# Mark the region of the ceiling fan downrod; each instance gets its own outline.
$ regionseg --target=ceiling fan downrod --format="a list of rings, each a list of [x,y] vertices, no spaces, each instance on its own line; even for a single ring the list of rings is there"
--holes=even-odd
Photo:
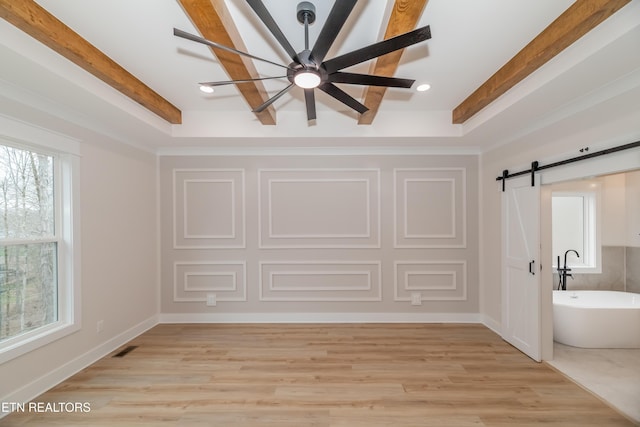
[[[318,64],[313,60],[309,46],[309,26],[315,22],[316,16],[316,11],[315,7],[311,2],[303,1],[298,4],[296,11],[297,20],[304,25],[305,39],[305,49],[297,55],[299,64],[292,63],[290,66],[293,70],[288,71],[289,81],[304,89],[312,89],[316,87],[321,83],[322,79]]]
[[[304,25],[305,31],[305,50],[309,50],[309,32],[308,27],[315,22],[316,16],[316,11],[315,7],[311,2],[303,1],[297,5],[297,11],[296,15],[299,22]]]

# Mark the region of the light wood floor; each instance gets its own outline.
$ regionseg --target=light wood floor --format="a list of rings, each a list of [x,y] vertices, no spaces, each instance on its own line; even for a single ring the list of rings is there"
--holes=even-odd
[[[14,413],[0,420],[0,425],[75,426],[137,426],[141,425],[204,426],[276,426],[280,427],[327,426],[395,426],[522,426],[543,424],[550,426],[629,426],[633,423],[547,365],[533,362],[481,325],[426,324],[268,325],[159,325],[129,343],[139,347],[122,358],[106,357],[39,397],[38,402],[90,402],[90,413],[52,414]]]

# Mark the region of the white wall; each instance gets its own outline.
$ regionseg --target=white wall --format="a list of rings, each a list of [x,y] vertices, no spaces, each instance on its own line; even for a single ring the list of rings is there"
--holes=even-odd
[[[602,242],[603,246],[623,246],[640,247],[640,170],[618,174],[601,177],[603,184],[603,227]]]
[[[606,176],[601,178],[602,184],[602,246],[625,246],[627,238],[627,208],[626,185],[626,174],[616,174]]]
[[[626,228],[627,236],[626,245],[633,247],[640,247],[640,170],[626,174],[626,197],[627,201],[626,206]]]
[[[477,156],[320,155],[314,156],[165,156],[160,159],[162,252],[161,283],[162,289],[161,316],[164,321],[331,320],[455,320],[472,321],[478,319],[479,296],[478,277]],[[418,294],[422,305],[414,306],[410,301],[412,292]],[[207,294],[215,295],[217,306],[206,306]]]
[[[81,146],[81,188],[80,192],[81,230],[81,298],[82,326],[78,332],[0,365],[0,401],[19,402],[29,400],[64,378],[122,344],[122,340],[141,332],[155,322],[157,310],[156,193],[156,156],[149,153],[145,153],[97,137],[91,141],[84,141]],[[97,320],[104,320],[104,331],[97,333]]]

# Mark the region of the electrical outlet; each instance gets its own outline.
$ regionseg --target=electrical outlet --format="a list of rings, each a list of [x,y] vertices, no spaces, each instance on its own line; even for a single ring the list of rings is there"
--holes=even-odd
[[[207,306],[216,306],[217,304],[216,294],[207,294],[207,298],[206,303]]]
[[[422,297],[421,293],[417,292],[415,292],[411,294],[411,304],[414,305],[422,305]]]
[[[96,329],[97,333],[99,333],[103,332],[104,328],[104,320],[100,320],[96,322],[98,323],[97,324]]]

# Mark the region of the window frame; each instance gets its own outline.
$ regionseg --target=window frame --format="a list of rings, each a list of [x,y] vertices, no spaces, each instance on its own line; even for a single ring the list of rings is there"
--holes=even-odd
[[[552,191],[552,199],[555,197],[583,197],[583,231],[584,247],[586,247],[580,255],[580,259],[584,261],[580,264],[568,263],[568,267],[572,269],[573,274],[602,274],[601,249],[601,219],[600,186],[597,184],[592,184],[592,188],[587,190],[563,191]],[[554,256],[552,267],[557,270],[557,258]],[[563,262],[562,255],[560,262]]]
[[[57,264],[56,268],[57,280],[57,320],[53,322],[7,339],[0,342],[0,364],[23,355],[71,334],[81,329],[80,267],[79,184],[80,167],[79,144],[77,140],[0,115],[0,144],[52,156],[54,165],[54,187],[55,231],[53,239],[35,239],[35,243],[51,240],[57,242]],[[29,239],[7,240],[9,244],[29,243]]]

